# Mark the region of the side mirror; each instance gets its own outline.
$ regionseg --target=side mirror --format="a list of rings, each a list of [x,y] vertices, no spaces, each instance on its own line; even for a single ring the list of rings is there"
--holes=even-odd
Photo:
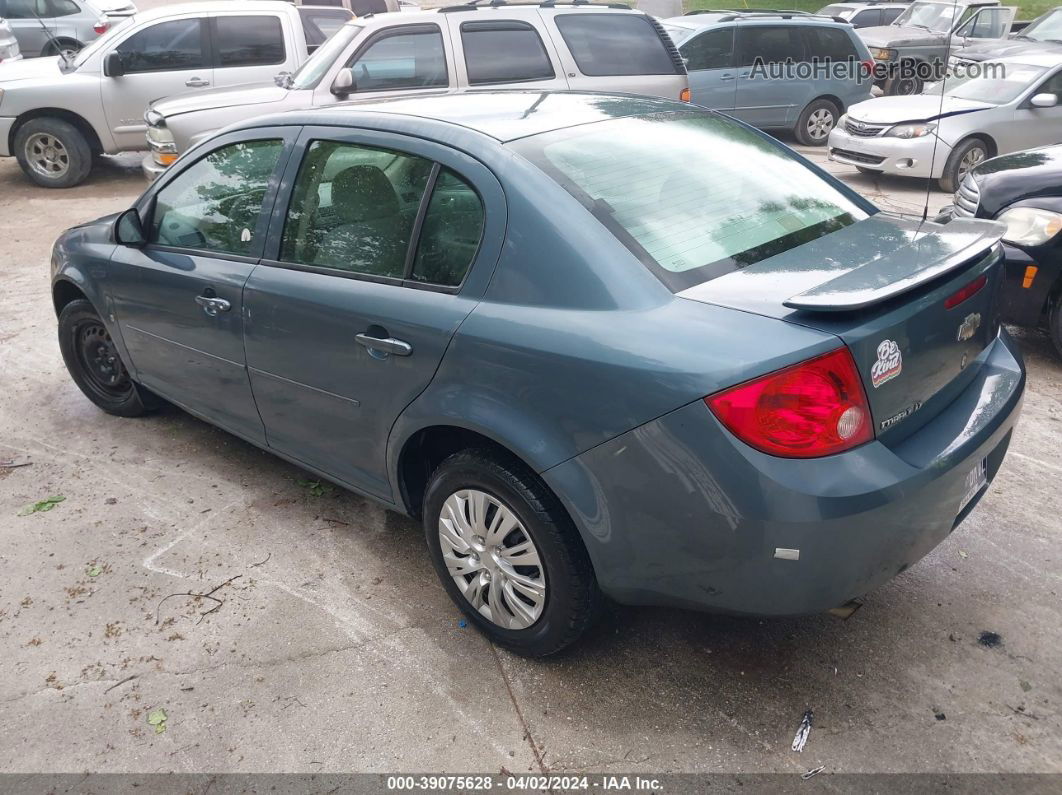
[[[1050,93],[1040,93],[1032,97],[1030,101],[1031,106],[1038,108],[1048,108],[1055,107],[1058,103],[1058,99],[1057,95]]]
[[[104,59],[103,68],[104,75],[108,77],[119,77],[124,76],[125,72],[120,53],[116,51],[112,51],[106,55]]]
[[[116,220],[114,230],[114,236],[117,244],[133,247],[140,247],[146,244],[147,240],[139,214],[136,208],[131,208],[121,214]]]
[[[344,97],[356,91],[356,86],[352,69],[348,68],[344,68],[338,73],[331,86],[331,93],[339,97]]]

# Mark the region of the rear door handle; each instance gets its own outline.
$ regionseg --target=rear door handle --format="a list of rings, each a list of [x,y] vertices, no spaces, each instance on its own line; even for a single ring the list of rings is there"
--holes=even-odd
[[[357,342],[370,350],[370,352],[374,351],[402,356],[408,356],[412,354],[413,350],[412,346],[408,343],[404,341],[392,338],[382,338],[374,337],[364,333],[359,333],[355,338]]]
[[[203,310],[208,316],[215,316],[221,312],[228,312],[231,308],[230,302],[224,299],[220,298],[203,295],[195,296],[195,301]]]
[[[197,77],[193,77],[186,81],[185,85],[188,87],[198,88],[199,87],[205,87],[210,85],[209,81]]]

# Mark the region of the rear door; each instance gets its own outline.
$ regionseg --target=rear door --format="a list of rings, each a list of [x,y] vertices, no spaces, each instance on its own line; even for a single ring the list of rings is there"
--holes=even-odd
[[[145,110],[153,101],[172,95],[210,87],[213,82],[212,60],[210,51],[209,20],[204,16],[184,16],[141,26],[129,34],[114,48],[120,55],[124,71],[122,76],[104,77],[101,84],[101,96],[106,117],[118,148],[126,150],[144,148],[144,138],[147,128],[143,118]]]
[[[734,28],[731,24],[701,31],[683,42],[679,50],[686,63],[691,93],[691,101],[702,106],[729,113],[735,107],[736,85],[734,62]]]
[[[450,17],[450,34],[454,47],[458,85],[476,88],[511,84],[530,90],[563,90],[569,87],[562,64],[552,43],[541,28],[541,22],[512,19],[461,19]]]
[[[269,219],[263,207],[271,207],[283,165],[297,135],[295,128],[262,128],[249,140],[246,132],[222,136],[195,160],[164,176],[138,207],[148,230],[148,243],[141,248],[118,246],[112,256],[108,277],[122,334],[140,382],[187,409],[247,439],[264,444],[263,428],[252,398],[245,365],[243,288],[260,255]]]
[[[210,19],[214,68],[213,75],[215,85],[219,87],[259,82],[270,82],[275,75],[283,71],[293,71],[305,58],[305,44],[297,41],[289,16],[276,14],[215,14]],[[297,51],[288,46],[288,42],[297,42]]]
[[[621,13],[613,10],[597,11],[556,11],[542,10],[542,16],[555,42],[571,89],[601,92],[623,92],[677,99],[688,86],[686,70],[671,39],[656,20],[644,14]]]
[[[306,128],[300,140],[301,156],[291,158],[283,182],[293,187],[275,203],[265,259],[247,282],[244,298],[248,320],[245,339],[251,383],[270,447],[353,487],[386,500],[394,500],[385,463],[387,438],[396,417],[429,384],[456,329],[480,299],[498,257],[504,233],[505,202],[499,183],[484,166],[457,151],[429,141],[387,133],[330,128]]]
[[[809,81],[790,77],[787,64],[797,64],[805,60],[806,54],[801,27],[796,25],[762,25],[745,23],[736,26],[738,46],[738,67],[735,110],[733,115],[754,126],[762,128],[786,127],[795,122],[795,115],[811,100]]]

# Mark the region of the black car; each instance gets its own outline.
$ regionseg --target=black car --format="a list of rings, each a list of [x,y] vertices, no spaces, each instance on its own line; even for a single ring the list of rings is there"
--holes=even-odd
[[[968,174],[955,194],[953,206],[944,212],[946,216],[996,219],[1007,224],[1008,229],[1003,238],[1006,252],[1006,272],[1003,289],[1002,314],[1004,322],[1021,326],[1047,326],[1057,351],[1062,355],[1062,212],[1062,143],[1051,146],[1013,153],[986,160]]]

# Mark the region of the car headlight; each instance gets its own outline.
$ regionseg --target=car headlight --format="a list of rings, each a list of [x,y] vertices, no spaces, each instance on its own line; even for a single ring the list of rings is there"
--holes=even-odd
[[[886,61],[891,60],[896,56],[896,50],[887,48],[880,48],[870,47],[869,51],[872,57],[876,60]]]
[[[171,131],[164,126],[157,126],[151,125],[148,129],[146,136],[149,147],[156,163],[163,166],[167,166],[175,162],[178,156],[178,152],[174,137]]]
[[[896,137],[906,139],[920,138],[931,134],[938,126],[934,123],[921,123],[917,124],[905,124],[897,125],[889,129],[885,134],[889,137]]]
[[[1032,246],[1041,245],[1056,236],[1062,229],[1062,214],[1046,210],[1031,208],[1014,208],[1001,213],[997,219],[1007,225],[1007,230],[1003,236],[1003,240],[1014,244]]]

